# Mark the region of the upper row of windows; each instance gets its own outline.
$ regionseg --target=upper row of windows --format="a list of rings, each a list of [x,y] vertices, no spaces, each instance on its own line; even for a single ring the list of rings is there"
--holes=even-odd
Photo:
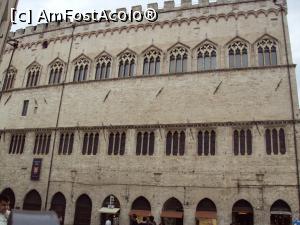
[[[245,41],[241,39],[235,39],[228,47],[227,51],[229,68],[239,68],[248,67],[249,53],[249,44]],[[197,67],[197,71],[206,70],[210,70],[217,69],[217,45],[210,41],[205,41],[196,49]],[[258,66],[266,66],[277,65],[278,44],[276,40],[271,38],[264,38],[256,43]],[[181,44],[177,44],[168,52],[169,66],[169,73],[178,73],[187,72],[187,67],[189,58],[193,58],[190,54],[189,48]],[[161,73],[162,51],[152,46],[143,56],[143,75],[157,75]],[[129,77],[136,75],[137,59],[137,55],[130,50],[125,50],[118,58],[118,78]],[[94,60],[96,65],[94,79],[97,80],[106,79],[111,77],[112,63],[112,56],[104,52]],[[73,82],[78,82],[87,80],[91,65],[91,61],[86,55],[81,55],[73,61]],[[62,60],[57,59],[50,64],[48,84],[58,84],[63,82],[63,73],[67,65]],[[41,65],[35,62],[29,66],[27,70],[26,87],[33,87],[39,85],[39,77],[41,73]],[[11,67],[6,74],[3,84],[3,90],[10,90],[13,86],[17,70]]]

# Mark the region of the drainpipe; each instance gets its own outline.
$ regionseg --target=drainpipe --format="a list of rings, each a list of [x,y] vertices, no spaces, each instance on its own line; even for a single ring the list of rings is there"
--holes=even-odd
[[[62,102],[64,91],[66,79],[68,72],[70,60],[71,53],[74,39],[74,33],[76,25],[74,24],[72,24],[72,29],[71,41],[68,58],[68,63],[67,61],[65,76],[62,84],[62,88],[59,105],[57,117],[56,124],[54,132],[54,137],[51,155],[49,171],[48,179],[47,183],[46,198],[45,202],[44,209],[47,210],[48,199],[49,195],[49,191],[51,179],[52,170],[54,154],[55,150],[55,145],[56,141],[57,131],[59,120],[61,110]]]
[[[291,81],[290,64],[289,58],[288,55],[288,46],[286,36],[286,31],[284,21],[284,17],[283,12],[284,14],[285,10],[282,4],[278,3],[277,4],[277,0],[274,0],[274,4],[280,7],[281,17],[282,27],[284,39],[285,52],[286,58],[287,68],[288,76],[289,92],[291,107],[291,112],[293,132],[294,150],[295,157],[296,171],[297,184],[298,198],[298,220],[300,217],[300,192],[299,173],[298,154],[297,149],[297,145],[296,128],[295,123],[296,125],[293,97]]]

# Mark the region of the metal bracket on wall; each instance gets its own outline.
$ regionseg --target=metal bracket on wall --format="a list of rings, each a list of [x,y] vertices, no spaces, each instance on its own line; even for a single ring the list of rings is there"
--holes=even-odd
[[[160,95],[164,88],[163,86],[157,93],[156,96],[157,99],[158,95]]]
[[[219,89],[222,83],[222,80],[216,88],[213,94],[215,95]]]
[[[276,92],[280,86],[282,82],[282,78],[277,85],[275,89]]]
[[[112,90],[109,90],[105,97],[103,101],[104,103],[106,101],[111,91]]]
[[[10,99],[12,95],[10,95],[5,102],[4,105],[6,105]]]

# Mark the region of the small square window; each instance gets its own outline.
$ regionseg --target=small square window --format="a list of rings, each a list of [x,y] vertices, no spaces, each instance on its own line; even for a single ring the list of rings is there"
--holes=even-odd
[[[25,116],[27,115],[28,106],[29,104],[29,100],[24,100],[23,105],[22,114],[20,115]]]

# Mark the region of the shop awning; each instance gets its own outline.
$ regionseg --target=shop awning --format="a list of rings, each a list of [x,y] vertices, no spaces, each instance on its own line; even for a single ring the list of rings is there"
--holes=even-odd
[[[292,215],[291,212],[285,211],[272,211],[270,212],[273,216],[274,214],[281,215]]]
[[[216,212],[208,211],[196,211],[195,216],[196,218],[201,219],[201,218],[204,219],[202,218],[209,219],[217,219],[217,214]]]
[[[134,214],[138,216],[145,217],[151,216],[151,214],[152,216],[151,211],[147,210],[131,210],[129,214],[130,216]]]
[[[162,211],[161,213],[161,217],[170,218],[183,218],[183,212],[173,211]]]
[[[253,210],[251,208],[245,207],[234,207],[232,211],[232,212],[236,213],[245,214],[253,214]]]
[[[119,212],[120,208],[113,208],[103,207],[98,211],[101,213],[111,214],[115,214]]]

